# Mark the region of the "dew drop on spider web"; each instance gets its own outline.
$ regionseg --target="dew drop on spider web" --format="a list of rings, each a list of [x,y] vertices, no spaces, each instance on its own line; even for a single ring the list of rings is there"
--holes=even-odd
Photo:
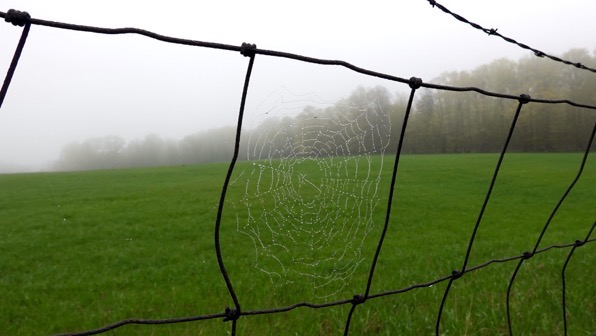
[[[388,113],[375,96],[365,97],[356,103],[345,99],[331,103],[325,101],[313,94],[297,95],[282,87],[269,96],[253,114],[253,119],[244,130],[243,154],[249,164],[238,164],[236,174],[248,178],[242,187],[236,178],[230,185],[229,201],[236,218],[237,230],[252,240],[254,247],[255,268],[266,274],[273,285],[301,284],[312,289],[316,297],[328,297],[342,290],[365,259],[370,257],[364,253],[363,244],[373,228],[382,226],[374,217],[381,199],[387,196],[379,192],[382,181],[382,167],[391,129]],[[233,192],[233,188],[242,188],[242,200]],[[313,107],[316,102],[321,107]]]

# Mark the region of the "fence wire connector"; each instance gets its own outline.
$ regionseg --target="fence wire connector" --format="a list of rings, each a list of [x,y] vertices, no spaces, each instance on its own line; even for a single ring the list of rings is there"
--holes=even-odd
[[[24,11],[20,11],[13,9],[9,9],[5,16],[5,21],[11,23],[15,26],[23,26],[29,22],[31,18],[30,14]]]
[[[242,55],[246,57],[254,57],[256,53],[256,48],[257,50],[256,44],[242,43],[240,52],[241,52]]]
[[[531,98],[531,96],[527,94],[521,94],[518,100],[522,104],[526,104],[530,102]]]
[[[223,320],[223,322],[233,321],[237,320],[240,316],[240,312],[236,309],[231,309],[233,308],[226,307],[225,312],[225,316]]]
[[[463,274],[464,273],[458,270],[453,270],[451,276],[452,280],[456,280],[460,278]]]
[[[433,8],[435,7],[436,3],[436,1],[434,0],[428,0],[428,1]]]
[[[524,252],[522,258],[523,260],[527,260],[531,258],[531,256],[532,258],[534,254],[531,252]]]
[[[361,294],[357,294],[353,296],[352,303],[354,305],[358,305],[366,302],[366,298],[362,295]]]
[[[580,240],[576,240],[574,244],[575,247],[580,247],[584,245],[585,243],[585,241]]]
[[[420,88],[423,82],[421,78],[415,77],[411,77],[409,81],[409,85],[413,90]]]

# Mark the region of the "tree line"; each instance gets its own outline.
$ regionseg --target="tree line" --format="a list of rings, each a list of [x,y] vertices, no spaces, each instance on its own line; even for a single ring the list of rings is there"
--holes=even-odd
[[[424,153],[495,152],[501,149],[517,105],[517,101],[486,97],[476,93],[462,93],[433,90],[426,90],[416,102],[416,113],[408,130],[411,138],[407,146],[409,152]],[[435,82],[453,86],[476,86],[495,92],[517,95],[524,93],[536,98],[551,99],[566,99],[586,104],[596,105],[596,76],[589,72],[541,58],[532,57],[522,59],[516,62],[506,59],[500,59],[469,72],[448,72],[441,75]],[[510,147],[511,151],[540,152],[581,151],[585,149],[589,135],[596,121],[596,111],[578,108],[565,104],[543,104],[533,103],[524,106],[517,123]],[[596,51],[592,55],[585,50],[573,49],[562,56],[566,59],[570,59],[591,66],[596,65]]]
[[[324,108],[308,106],[295,116],[272,115],[265,117],[257,127],[243,130],[239,160],[304,156],[319,157],[370,154],[396,151],[408,97],[403,94],[393,94],[381,86],[372,88],[357,88],[350,96]],[[517,105],[517,101],[488,97],[472,92],[465,93],[426,89],[421,89],[417,94],[407,126],[403,149],[405,153],[451,153],[496,152],[501,150]],[[55,166],[55,170],[79,170],[186,164],[230,161],[234,147],[235,128],[230,126],[191,134],[179,140],[164,139],[154,134],[128,142],[117,136],[107,136],[70,144],[64,147]],[[536,98],[553,99],[566,99],[596,106],[596,75],[538,57],[528,57],[516,61],[500,59],[470,71],[447,71],[431,82],[460,87],[475,86],[491,91],[516,95],[524,93]],[[522,109],[510,147],[512,151],[539,152],[581,151],[585,149],[589,135],[596,120],[596,111],[578,108],[565,104],[546,104],[530,103]],[[582,49],[572,49],[562,56],[592,67],[596,66],[596,51],[592,54]]]

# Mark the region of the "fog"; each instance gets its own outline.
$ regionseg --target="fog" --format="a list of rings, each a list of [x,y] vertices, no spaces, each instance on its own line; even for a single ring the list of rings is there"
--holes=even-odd
[[[67,144],[96,137],[117,136],[128,141],[155,134],[163,138],[176,140],[201,131],[235,124],[247,62],[239,53],[170,44],[135,35],[110,36],[33,26],[0,114],[0,171],[33,171],[49,169]],[[259,48],[290,52],[320,58],[344,60],[357,66],[406,78],[416,76],[430,82],[445,71],[469,70],[498,58],[518,59],[532,54],[495,36],[489,36],[434,8],[425,0],[363,2],[359,1],[305,1],[281,3],[272,1],[238,1],[214,2],[207,5],[186,1],[77,1],[3,0],[1,12],[12,8],[29,12],[34,18],[105,27],[136,27],[171,36],[236,45],[246,42],[257,44]],[[470,20],[550,54],[559,55],[573,48],[595,50],[596,2],[592,0],[551,1],[545,0],[505,0],[496,2],[484,0],[441,0],[441,4]],[[339,67],[321,66],[257,55],[247,102],[247,111],[256,111],[282,88],[293,97],[317,97],[317,101],[332,103],[350,95],[355,88],[382,85],[393,93],[407,90],[407,86],[364,76]],[[4,77],[22,29],[3,22],[0,26],[0,71]],[[304,105],[318,103],[304,98]],[[255,120],[247,120],[247,126],[254,127]]]

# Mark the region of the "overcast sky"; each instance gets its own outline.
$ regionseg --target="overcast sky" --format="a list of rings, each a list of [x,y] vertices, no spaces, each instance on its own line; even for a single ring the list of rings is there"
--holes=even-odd
[[[9,164],[37,169],[57,158],[62,147],[69,142],[116,134],[130,141],[152,133],[174,140],[202,130],[235,124],[247,61],[240,53],[169,44],[136,35],[102,35],[33,26],[5,102],[0,111],[0,166]],[[0,11],[6,12],[12,8],[29,12],[34,18],[113,28],[136,27],[171,36],[236,45],[246,42],[255,43],[260,48],[290,52],[319,58],[340,59],[361,67],[406,78],[417,76],[428,82],[445,71],[469,70],[503,56],[515,60],[532,54],[493,36],[488,36],[430,6],[427,0],[339,1],[304,0],[298,1],[147,1],[0,0]],[[472,21],[548,53],[559,55],[572,48],[596,49],[596,0],[439,0],[441,4]],[[321,66],[257,55],[246,111],[257,110],[262,103],[283,88],[297,97],[317,96],[323,101],[333,102],[347,95],[358,86],[384,85],[392,92],[406,90],[404,86],[362,76],[338,67]],[[4,78],[22,29],[0,21],[0,74]]]

